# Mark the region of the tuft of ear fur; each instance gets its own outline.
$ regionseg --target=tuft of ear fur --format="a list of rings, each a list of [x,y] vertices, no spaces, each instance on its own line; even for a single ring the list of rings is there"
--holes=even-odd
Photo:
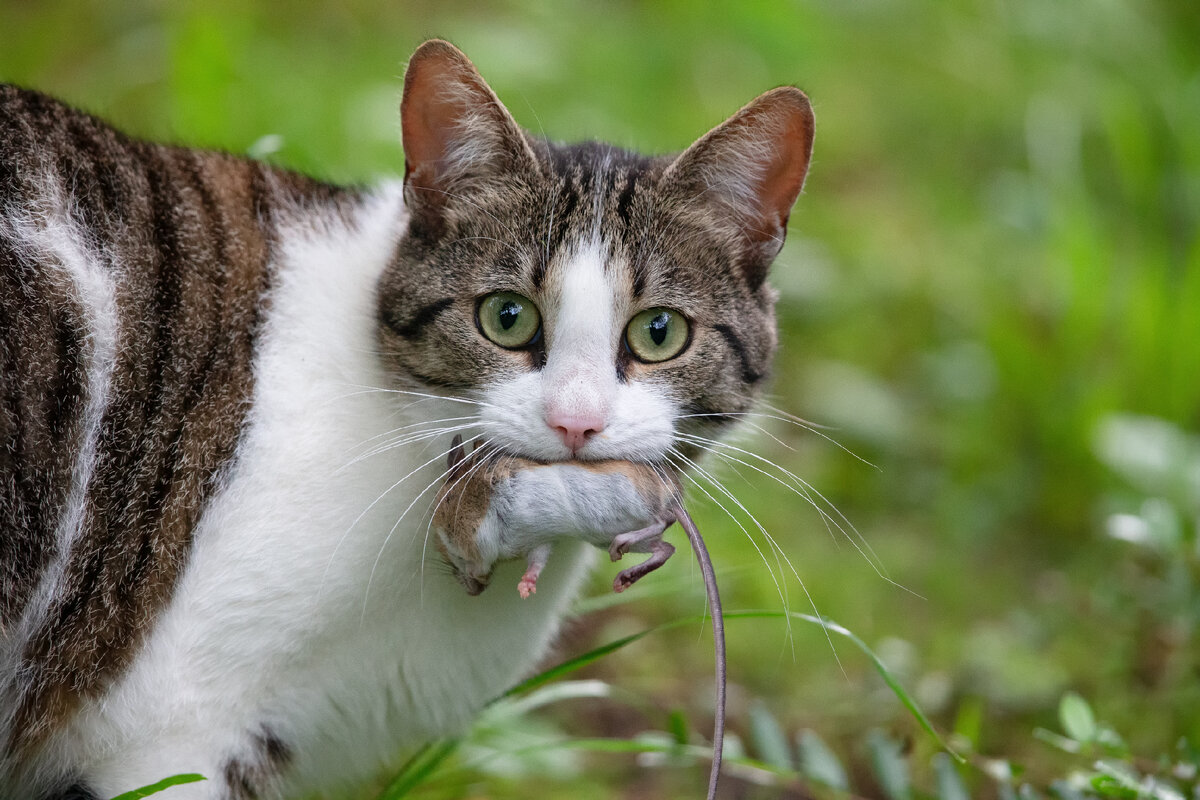
[[[401,107],[402,135],[405,160],[405,198],[410,210],[436,218],[448,201],[468,188],[472,182],[502,175],[535,164],[534,155],[520,128],[465,54],[448,42],[434,39],[424,42],[412,56],[406,72]]]
[[[783,245],[789,213],[802,188],[808,170],[814,137],[814,118],[807,95],[795,87],[786,86],[767,91],[694,143],[667,168],[663,179],[684,202],[703,202],[715,210],[719,221],[736,226],[746,245],[741,267],[752,289],[762,284],[770,264]]]

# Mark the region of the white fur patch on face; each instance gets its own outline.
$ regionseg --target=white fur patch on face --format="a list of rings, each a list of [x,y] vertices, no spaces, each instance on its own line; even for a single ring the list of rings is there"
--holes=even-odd
[[[618,290],[610,281],[605,269],[606,248],[595,242],[569,260],[563,271],[555,310],[547,332],[547,359],[543,374],[543,405],[546,418],[569,417],[594,420],[598,425],[606,425],[617,391],[615,356],[620,334],[614,321]]]
[[[615,459],[641,461],[661,461],[672,442],[677,406],[664,387],[651,382],[623,383],[618,379],[617,360],[631,292],[623,271],[609,262],[609,248],[597,239],[574,250],[555,272],[557,277],[547,294],[549,307],[543,308],[547,353],[545,368],[499,383],[486,390],[481,416],[492,440],[515,454],[546,461]],[[559,425],[592,429],[583,445],[573,450],[555,429]]]

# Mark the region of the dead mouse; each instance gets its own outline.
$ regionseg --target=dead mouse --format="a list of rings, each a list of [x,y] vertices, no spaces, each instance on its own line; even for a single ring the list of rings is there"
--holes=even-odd
[[[478,446],[469,456],[457,436],[448,455],[449,474],[437,497],[434,519],[438,548],[470,595],[479,594],[487,586],[496,561],[525,557],[528,566],[517,587],[523,598],[535,593],[538,577],[548,561],[555,539],[576,538],[608,550],[613,562],[630,552],[651,554],[648,559],[619,573],[613,584],[618,593],[663,564],[675,550],[661,535],[677,519],[673,510],[679,501],[680,485],[672,470],[654,465],[617,461],[577,462],[548,464],[514,456],[489,454]]]
[[[484,591],[496,561],[524,556],[528,566],[517,587],[523,599],[536,592],[537,578],[546,564],[555,539],[570,535],[608,549],[613,562],[628,552],[650,553],[650,558],[619,573],[613,584],[618,593],[663,564],[675,551],[661,536],[675,520],[684,528],[702,572],[712,620],[716,661],[716,694],[713,752],[707,798],[714,800],[722,762],[727,680],[723,614],[715,574],[701,535],[682,503],[681,487],[673,471],[651,465],[616,461],[547,464],[513,456],[488,455],[477,447],[469,456],[456,435],[448,457],[449,474],[438,495],[434,517],[438,549],[453,567],[456,576],[472,596]]]

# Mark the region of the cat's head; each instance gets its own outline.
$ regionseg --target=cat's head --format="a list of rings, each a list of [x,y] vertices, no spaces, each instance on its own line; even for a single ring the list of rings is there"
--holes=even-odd
[[[408,67],[401,106],[409,225],[379,290],[380,337],[391,373],[403,388],[474,400],[479,426],[473,432],[517,455],[545,461],[606,459],[663,462],[673,447],[692,452],[679,433],[717,436],[751,405],[770,369],[775,344],[774,293],[765,283],[768,267],[783,243],[788,216],[808,170],[814,122],[806,95],[788,86],[764,93],[676,157],[647,157],[595,142],[561,147],[523,132],[465,56],[448,42],[429,41],[418,49]]]

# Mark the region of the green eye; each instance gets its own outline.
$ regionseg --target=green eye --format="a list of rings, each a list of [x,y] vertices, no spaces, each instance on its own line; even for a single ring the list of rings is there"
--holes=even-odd
[[[637,314],[630,322],[626,330],[626,343],[636,358],[645,362],[661,362],[676,357],[685,349],[689,342],[689,324],[680,312],[664,308],[652,308]]]
[[[497,292],[486,296],[480,302],[477,308],[477,319],[480,330],[489,340],[502,347],[510,349],[521,348],[533,342],[540,332],[540,315],[534,303],[524,296],[510,292]]]

